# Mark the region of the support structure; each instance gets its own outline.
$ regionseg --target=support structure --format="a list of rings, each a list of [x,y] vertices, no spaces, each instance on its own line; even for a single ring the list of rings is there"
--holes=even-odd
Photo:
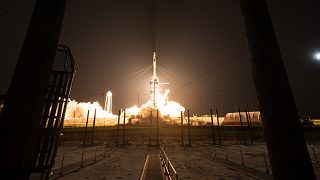
[[[66,1],[64,0],[37,0],[35,6],[28,30],[21,51],[11,83],[7,92],[6,100],[0,116],[0,134],[3,145],[0,150],[1,157],[0,174],[6,179],[29,179],[30,175],[33,170],[38,158],[38,151],[42,133],[49,136],[49,132],[41,130],[53,125],[51,119],[47,121],[43,118],[44,109],[47,104],[46,99],[48,96],[48,92],[53,65],[61,28]],[[42,127],[41,122],[46,122],[50,123]],[[59,118],[56,122],[61,122]]]
[[[156,73],[156,67],[157,69],[156,64],[157,66],[156,61],[156,54],[154,51],[153,56],[153,77],[151,81],[150,79],[150,100],[151,98],[153,108],[156,109],[157,107],[157,98],[159,97],[157,97],[159,93],[159,83]]]
[[[274,179],[316,179],[310,159],[302,129],[299,122],[299,118],[284,66],[279,48],[265,0],[239,0],[249,48],[249,56],[252,67],[252,71],[259,103],[262,119],[264,123],[266,141]]]

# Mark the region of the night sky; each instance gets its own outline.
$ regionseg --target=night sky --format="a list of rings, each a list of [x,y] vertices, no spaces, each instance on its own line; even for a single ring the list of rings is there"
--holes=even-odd
[[[152,75],[151,70],[143,74],[137,72],[152,64],[152,53],[156,48],[158,64],[166,73],[158,72],[160,82],[169,82],[171,85],[162,85],[161,89],[171,89],[171,98],[179,102],[186,108],[190,108],[191,113],[208,113],[210,108],[223,108],[224,113],[235,111],[235,107],[244,109],[248,103],[250,109],[257,110],[257,100],[248,57],[246,40],[241,18],[238,0],[164,0],[161,9],[161,1],[141,0],[68,0],[59,44],[69,45],[76,60],[76,74],[70,98],[80,101],[103,101],[103,93],[109,90],[113,92],[113,105],[114,114],[119,108],[130,107],[138,103],[138,93],[140,97],[140,104],[147,101],[149,97],[148,83]],[[290,1],[268,0],[267,2],[297,107],[300,115],[320,116],[320,61],[316,61],[313,57],[313,53],[320,50],[320,12],[320,0]],[[0,6],[0,20],[1,24],[0,33],[0,94],[6,94],[19,55],[35,1],[29,0],[2,0]]]

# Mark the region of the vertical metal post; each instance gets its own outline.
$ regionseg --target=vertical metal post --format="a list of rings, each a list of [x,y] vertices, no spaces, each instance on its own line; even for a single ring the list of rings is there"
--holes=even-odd
[[[159,111],[157,108],[157,146],[159,146]]]
[[[312,147],[312,149],[315,159],[316,163],[319,163],[316,153],[314,147]]]
[[[250,140],[252,146],[253,144],[253,137],[251,123],[250,119],[250,115],[248,109],[244,112],[246,113],[247,126],[249,131],[250,136]]]
[[[150,112],[149,128],[149,146],[151,146],[151,145],[152,133],[151,135],[152,131],[151,129],[152,127],[152,109]]]
[[[269,173],[269,170],[267,162],[265,153],[263,153],[263,156],[266,169],[266,173],[270,174]]]
[[[216,107],[216,114],[218,129],[218,133],[219,143],[221,146],[221,138],[220,129],[219,116],[218,110]]]
[[[34,7],[32,17],[27,31],[16,67],[9,87],[7,91],[6,100],[0,115],[0,134],[4,147],[0,149],[1,156],[0,172],[1,176],[10,179],[29,179],[32,170],[37,159],[39,140],[42,135],[41,133],[40,124],[50,79],[50,73],[51,73],[61,29],[66,1],[64,0],[49,1],[45,0],[37,0]]]
[[[188,111],[188,134],[189,142],[189,146],[191,146],[191,140],[190,127],[190,121],[189,108]]]
[[[212,133],[213,143],[216,144],[215,139],[214,129],[213,116],[213,112],[211,107],[210,111],[211,123],[212,129]]]
[[[95,108],[94,115],[93,123],[92,132],[91,141],[91,145],[95,144],[94,143],[95,127],[96,115],[96,110]]]
[[[125,145],[125,129],[126,119],[125,115],[126,117],[126,109],[124,109],[124,115],[123,119],[124,117],[123,122],[123,140],[122,144]]]
[[[215,157],[217,157],[216,145],[215,147],[214,145]]]
[[[244,161],[243,156],[241,148],[240,150],[241,162],[242,165],[244,165]]]
[[[97,157],[96,159],[97,154],[97,150],[98,146],[97,148],[96,146],[94,156],[94,160],[96,163]]]
[[[181,111],[181,144],[184,145],[184,138],[183,125],[183,111]]]
[[[83,146],[85,146],[86,142],[87,132],[88,122],[89,118],[89,114],[90,110],[87,111],[87,116],[85,130],[83,142]]]
[[[226,160],[228,160],[227,150],[227,146],[225,145],[224,144],[225,157]]]
[[[63,155],[60,167],[60,173],[58,174],[62,175],[62,170],[64,163],[65,154],[63,154]]]
[[[118,146],[119,138],[119,132],[120,124],[121,110],[119,110],[118,113],[118,118],[117,131],[116,141],[116,145]]]
[[[268,10],[267,5],[265,0],[239,0],[242,16],[243,23],[245,28],[249,51],[249,57],[251,62],[253,75],[262,118],[265,128],[265,133],[267,146],[274,179],[316,179],[307,148],[303,132],[299,121],[299,117],[286,73],[281,54]],[[272,73],[269,72],[272,68]]]
[[[82,150],[81,157],[81,161],[80,166],[83,167],[84,154],[84,150]]]
[[[243,144],[246,144],[244,131],[243,126],[241,112],[239,108],[238,110],[240,123],[241,129],[242,134]]]

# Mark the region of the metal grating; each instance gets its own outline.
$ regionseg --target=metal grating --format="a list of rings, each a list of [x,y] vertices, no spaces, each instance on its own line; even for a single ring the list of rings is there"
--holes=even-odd
[[[35,158],[34,167],[31,177],[33,179],[48,179],[49,175],[54,164],[55,158],[57,152],[60,134],[63,127],[64,118],[68,101],[73,79],[75,71],[74,68],[74,60],[70,50],[67,46],[59,45],[57,50],[55,60],[51,74],[49,88],[48,88],[46,97],[45,104],[42,114],[42,118],[40,122],[40,134],[38,142],[38,151]]]

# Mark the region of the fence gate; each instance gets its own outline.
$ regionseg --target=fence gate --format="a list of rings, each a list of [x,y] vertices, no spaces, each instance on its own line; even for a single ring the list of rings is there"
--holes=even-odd
[[[34,167],[31,174],[31,179],[48,179],[49,175],[54,164],[55,158],[57,152],[60,134],[63,127],[64,118],[68,101],[73,79],[75,71],[74,68],[74,60],[70,50],[67,46],[59,45],[57,50],[55,59],[53,67],[51,74],[49,88],[48,87],[45,103],[42,114],[42,118],[40,122],[40,135],[38,141],[38,151],[35,158]]]

